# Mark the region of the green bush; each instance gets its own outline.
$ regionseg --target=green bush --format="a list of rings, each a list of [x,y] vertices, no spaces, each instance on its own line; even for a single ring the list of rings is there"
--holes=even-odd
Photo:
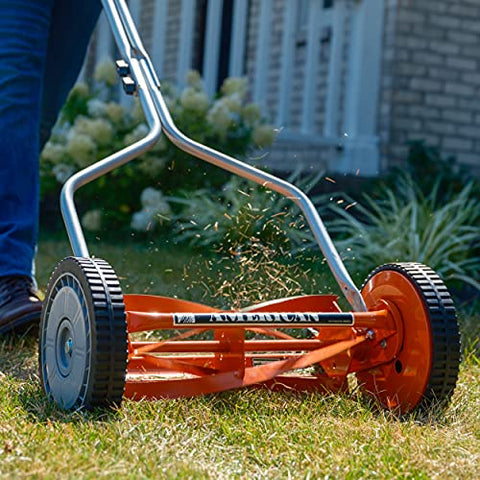
[[[268,248],[275,249],[282,253],[303,247],[312,241],[312,236],[299,210],[291,200],[264,187],[234,176],[217,192],[212,192],[205,189],[187,192],[170,200],[185,206],[175,218],[175,237],[178,242],[186,243],[194,247],[211,247],[221,251],[243,250],[248,249],[253,244],[261,244]],[[315,187],[322,176],[321,172],[314,177],[301,178],[298,172],[290,176],[289,181],[296,184],[307,193]],[[320,203],[316,197],[316,204]]]
[[[111,173],[114,178],[102,177],[92,184],[82,188],[78,194],[78,202],[85,228],[94,231],[101,228],[109,230],[128,227],[144,230],[158,224],[156,219],[171,215],[171,209],[164,195],[176,194],[180,189],[219,188],[228,178],[228,174],[179,150],[162,136],[154,148],[129,164]],[[93,81],[89,85],[77,84],[71,93],[52,135],[41,155],[42,198],[57,196],[61,186],[74,172],[127,146],[145,136],[148,129],[137,98],[130,109],[118,102],[117,76],[112,61],[97,65]],[[270,145],[275,135],[273,127],[265,123],[256,104],[246,102],[246,86],[244,78],[227,78],[220,91],[211,102],[205,94],[200,76],[195,71],[187,75],[187,86],[181,93],[163,83],[162,89],[173,118],[181,130],[198,141],[241,159],[254,149]]]
[[[333,207],[339,217],[331,223],[331,229],[338,234],[339,239],[336,243],[346,260],[350,269],[364,276],[373,268],[383,263],[402,261],[417,261],[428,265],[435,270],[448,282],[460,281],[480,290],[480,258],[478,254],[480,245],[480,201],[473,195],[473,184],[468,184],[457,194],[453,194],[448,202],[438,201],[441,181],[440,177],[426,196],[409,176],[405,174],[397,178],[397,187],[384,186],[377,199],[365,194],[364,202],[347,211],[337,206]]]

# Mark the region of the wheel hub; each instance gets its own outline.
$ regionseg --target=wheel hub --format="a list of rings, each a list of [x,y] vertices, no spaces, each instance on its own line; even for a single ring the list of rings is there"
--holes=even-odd
[[[63,376],[65,376],[69,374],[72,368],[73,358],[73,349],[74,345],[73,338],[74,334],[70,319],[66,318],[60,323],[57,334],[56,345],[57,357],[56,355],[58,369]]]

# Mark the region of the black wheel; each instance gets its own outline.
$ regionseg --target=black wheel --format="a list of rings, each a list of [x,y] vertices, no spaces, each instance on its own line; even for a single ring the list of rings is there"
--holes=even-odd
[[[405,413],[418,408],[424,410],[434,406],[446,406],[451,398],[457,382],[460,358],[460,338],[455,307],[445,284],[433,270],[421,263],[394,263],[380,266],[369,275],[362,289],[362,294],[369,309],[377,308],[380,302],[385,302],[401,317],[397,327],[399,339],[387,339],[387,349],[390,342],[398,342],[400,349],[393,361],[376,368],[358,373],[357,377],[364,391],[378,399],[383,406]]]
[[[128,353],[126,316],[121,289],[115,272],[107,262],[99,259],[68,257],[59,263],[50,279],[44,303],[40,325],[39,351],[40,375],[44,390],[58,405],[65,409],[104,407],[112,405],[120,405],[124,391]]]

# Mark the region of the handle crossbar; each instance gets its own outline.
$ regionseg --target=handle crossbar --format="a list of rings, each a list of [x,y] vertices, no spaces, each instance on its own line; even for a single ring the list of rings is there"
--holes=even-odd
[[[340,288],[350,304],[355,311],[367,311],[366,306],[360,293],[345,267],[314,205],[304,192],[288,182],[199,143],[189,138],[178,129],[172,119],[161,91],[160,84],[151,61],[141,41],[125,0],[102,0],[103,6],[113,32],[119,51],[131,68],[131,73],[137,85],[137,90],[150,130],[143,139],[103,160],[92,165],[72,176],[66,183],[62,191],[61,201],[62,213],[74,254],[78,256],[89,256],[85,240],[75,207],[73,196],[78,188],[140,155],[154,146],[163,130],[169,140],[185,152],[214,165],[279,193],[292,200],[300,209],[308,223],[317,242]]]

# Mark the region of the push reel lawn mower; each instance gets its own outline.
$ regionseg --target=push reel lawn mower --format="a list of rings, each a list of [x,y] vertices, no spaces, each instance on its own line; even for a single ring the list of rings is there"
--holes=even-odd
[[[458,376],[460,350],[459,334],[454,305],[444,283],[429,267],[416,263],[394,263],[381,266],[371,272],[360,292],[352,281],[315,207],[304,193],[289,183],[189,139],[176,128],[165,103],[160,83],[124,0],[102,0],[122,58],[117,65],[126,92],[139,96],[150,130],[142,140],[77,173],[65,183],[61,196],[62,213],[74,255],[61,261],[51,276],[42,313],[39,348],[41,380],[46,394],[64,409],[92,408],[120,404],[123,397],[143,399],[187,397],[249,386],[341,393],[347,389],[347,374],[355,373],[361,389],[385,407],[403,413],[434,404],[445,404],[452,395]],[[351,311],[341,311],[333,295],[312,295],[276,300],[238,311],[223,311],[201,304],[164,297],[144,295],[123,295],[116,273],[107,262],[90,256],[74,204],[74,193],[80,187],[122,165],[153,147],[163,132],[171,142],[189,154],[284,195],[297,204],[306,219],[339,286],[351,306]],[[162,329],[165,335],[160,341],[134,341],[132,333]],[[299,338],[291,333],[297,329],[308,329],[313,338]]]

